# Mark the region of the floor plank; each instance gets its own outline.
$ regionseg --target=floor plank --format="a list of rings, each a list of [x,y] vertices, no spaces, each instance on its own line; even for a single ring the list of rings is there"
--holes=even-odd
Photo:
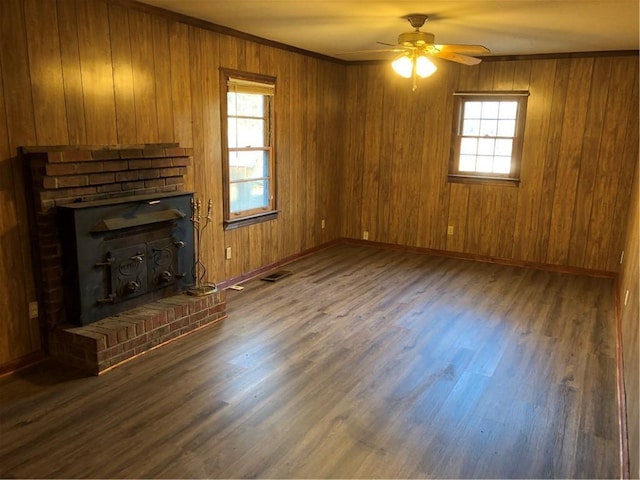
[[[250,280],[242,292],[228,291],[228,320],[142,356],[100,377],[86,377],[49,362],[0,380],[0,476],[27,478],[434,478],[609,478],[619,476],[615,378],[614,281],[352,245],[338,245],[286,266],[294,274],[275,283]]]

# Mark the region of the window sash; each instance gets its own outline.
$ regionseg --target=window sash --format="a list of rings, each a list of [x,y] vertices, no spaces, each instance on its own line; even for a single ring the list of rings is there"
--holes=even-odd
[[[275,154],[273,146],[274,122],[273,101],[275,93],[275,78],[259,75],[221,69],[223,97],[221,108],[223,137],[222,147],[223,151],[224,202],[225,226],[231,228],[230,222],[243,221],[262,216],[270,212],[277,213],[275,193]],[[264,103],[261,115],[258,108],[230,108],[230,93],[261,95]],[[238,135],[239,129],[233,140],[229,138],[229,134],[234,135],[234,129],[230,128],[230,122],[236,122],[233,128],[239,128],[238,120],[262,120],[264,124],[264,133],[260,139],[259,129],[263,128],[255,124],[254,136]],[[245,165],[242,164],[242,159],[233,155],[238,152],[264,152],[257,157],[245,156]],[[233,157],[241,160],[232,165]],[[251,145],[237,145],[244,143],[251,143]],[[256,144],[255,139],[259,139]]]
[[[457,92],[453,94],[457,97],[457,109],[454,118],[454,126],[452,134],[453,141],[449,172],[449,180],[471,179],[486,180],[502,180],[519,181],[523,134],[524,130],[524,121],[526,114],[526,103],[528,92],[516,91],[514,92]],[[513,136],[498,135],[497,129],[495,135],[463,134],[465,124],[465,120],[481,121],[486,119],[482,116],[465,119],[465,107],[468,102],[517,102],[515,125]],[[508,172],[504,163],[506,156],[497,154],[498,140],[511,140],[511,152]],[[475,153],[461,153],[461,149],[464,139],[478,139]],[[489,154],[478,152],[481,139],[493,140],[493,152]],[[474,169],[466,168],[460,164],[464,161],[470,162],[474,156]],[[489,162],[491,157],[491,169],[478,167],[479,161]],[[513,118],[503,119],[495,115],[489,120],[494,121],[505,120],[513,121]],[[461,155],[465,155],[464,159]]]

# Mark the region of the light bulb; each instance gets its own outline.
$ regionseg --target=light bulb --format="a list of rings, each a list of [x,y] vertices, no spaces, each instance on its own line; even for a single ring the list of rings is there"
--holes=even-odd
[[[433,74],[438,69],[425,55],[420,55],[415,59],[416,65],[416,74],[421,77],[425,78]]]
[[[406,55],[402,55],[392,62],[392,67],[396,73],[405,78],[409,78],[412,76],[413,66],[413,60]]]

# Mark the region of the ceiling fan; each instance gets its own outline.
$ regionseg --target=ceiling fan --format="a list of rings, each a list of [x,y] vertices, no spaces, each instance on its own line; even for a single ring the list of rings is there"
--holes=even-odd
[[[487,55],[491,53],[489,49],[480,45],[449,44],[451,45],[435,44],[434,34],[420,30],[428,19],[428,14],[410,14],[405,17],[415,31],[402,33],[398,37],[397,44],[390,44],[382,42],[376,42],[391,48],[364,51],[359,53],[395,52],[400,54],[392,63],[394,70],[400,75],[406,78],[413,78],[413,91],[417,88],[416,81],[418,77],[425,78],[433,74],[438,68],[429,60],[430,56],[466,65],[476,65],[482,60],[474,57],[478,55]]]

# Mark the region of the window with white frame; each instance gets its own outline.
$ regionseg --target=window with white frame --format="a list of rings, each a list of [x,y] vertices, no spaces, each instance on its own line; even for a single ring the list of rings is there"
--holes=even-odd
[[[456,93],[456,113],[454,117],[453,145],[450,163],[449,179],[453,181],[478,180],[499,180],[518,181],[520,176],[520,167],[526,108],[527,92],[482,92],[480,93]]]

